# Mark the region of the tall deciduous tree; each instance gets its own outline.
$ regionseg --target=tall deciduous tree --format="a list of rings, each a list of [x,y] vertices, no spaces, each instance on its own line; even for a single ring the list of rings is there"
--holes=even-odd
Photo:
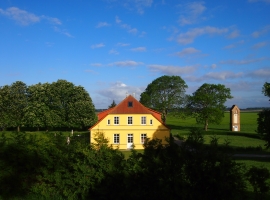
[[[3,125],[11,127],[17,127],[17,131],[20,131],[20,127],[23,125],[24,111],[24,110],[27,106],[27,85],[21,81],[17,81],[13,83],[13,84],[9,86],[7,85],[1,88],[1,103],[2,114],[4,123]]]
[[[95,123],[96,119],[95,109],[91,98],[82,86],[76,86],[72,83],[65,80],[58,80],[57,82],[53,82],[51,85],[50,105],[50,109],[54,111],[60,118],[60,122],[59,127],[77,127],[79,128],[91,126]]]
[[[37,83],[39,84],[32,85],[28,87],[28,105],[25,109],[25,115],[24,120],[27,125],[31,127],[36,127],[38,131],[40,127],[44,127],[48,129],[50,127],[56,127],[60,122],[60,118],[57,114],[50,106],[52,102],[51,101],[52,97],[51,96],[51,91],[50,84],[48,83],[43,83],[45,84]]]
[[[262,91],[264,95],[270,98],[270,83],[266,82],[265,83],[263,86]]]
[[[198,89],[194,92],[192,96],[189,96],[187,105],[186,107],[189,112],[196,117],[196,121],[199,123],[203,123],[204,124],[204,128],[207,132],[208,126],[208,124],[211,123],[219,124],[224,116],[224,112],[226,108],[224,104],[227,100],[233,98],[230,93],[230,89],[221,84],[209,84],[205,83]]]
[[[188,87],[183,79],[179,76],[169,76],[165,75],[156,79],[149,84],[145,90],[141,95],[140,102],[147,107],[152,108],[161,112],[163,118],[163,122],[166,122],[166,119],[168,111],[173,111],[177,110],[183,106],[186,97],[185,92],[186,88]]]
[[[10,90],[10,86],[6,85],[1,87],[0,88],[0,128],[4,129],[9,126],[10,122],[9,111],[10,104],[9,99]]]
[[[266,142],[266,147],[269,148],[270,146],[270,113],[270,109],[263,109],[262,111],[258,113],[258,117],[257,122],[258,123],[257,130],[258,134],[261,134],[264,139],[265,139],[267,143]],[[265,83],[263,86],[262,91],[264,95],[270,98],[270,83],[266,82]]]

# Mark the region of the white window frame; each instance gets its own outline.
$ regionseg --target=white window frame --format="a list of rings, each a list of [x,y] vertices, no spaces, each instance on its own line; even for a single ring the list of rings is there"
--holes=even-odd
[[[120,134],[119,133],[115,133],[114,135],[113,133],[113,144],[120,144]]]
[[[140,139],[141,144],[144,144],[147,137],[147,134],[146,133],[142,133]]]
[[[153,125],[153,119],[150,119],[150,125]]]
[[[128,126],[129,125],[133,125],[133,117],[132,116],[128,116],[127,121]],[[131,122],[131,123],[130,124],[130,122]]]
[[[146,116],[142,116],[141,119],[141,125],[146,125],[147,121],[147,120]]]
[[[114,125],[119,125],[120,117],[119,116],[115,116],[114,119]],[[116,122],[117,122],[117,123],[116,124]]]
[[[111,122],[109,118],[107,121],[107,125],[111,125]]]

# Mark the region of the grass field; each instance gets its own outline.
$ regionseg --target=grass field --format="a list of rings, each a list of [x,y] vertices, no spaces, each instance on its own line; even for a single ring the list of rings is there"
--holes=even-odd
[[[172,134],[176,135],[177,134],[184,135],[188,134],[190,128],[195,127],[200,127],[204,128],[202,124],[197,124],[195,118],[187,118],[185,119],[177,118],[171,115],[168,115],[166,124],[171,128],[171,130]],[[258,113],[256,112],[242,112],[240,118],[241,129],[241,133],[251,133],[256,134]],[[208,133],[212,133],[216,134],[218,133],[222,133],[222,134],[230,132],[230,114],[229,112],[225,112],[224,117],[221,123],[217,125],[215,124],[209,124],[208,131]]]

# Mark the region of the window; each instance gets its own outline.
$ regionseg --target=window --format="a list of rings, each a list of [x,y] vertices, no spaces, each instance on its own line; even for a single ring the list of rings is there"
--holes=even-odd
[[[133,120],[132,117],[128,117],[128,123],[129,125],[133,124]]]
[[[154,124],[153,123],[153,120],[151,118],[150,120],[150,125]]]
[[[107,124],[110,125],[110,120],[109,118]]]
[[[131,101],[128,102],[128,107],[133,107],[133,102]]]
[[[141,144],[145,144],[144,143],[147,137],[147,134],[143,133],[145,134],[141,134]]]
[[[141,118],[141,124],[146,124],[146,117],[144,116],[142,117]]]
[[[114,134],[114,144],[119,144],[120,142],[120,134]]]
[[[114,124],[119,124],[119,117],[114,117]]]

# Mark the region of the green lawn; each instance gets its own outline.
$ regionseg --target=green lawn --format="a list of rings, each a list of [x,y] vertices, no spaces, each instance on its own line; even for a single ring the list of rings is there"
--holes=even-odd
[[[172,133],[175,134],[186,135],[191,127],[200,127],[204,128],[202,124],[197,124],[195,118],[190,118],[190,117],[185,119],[177,118],[171,115],[168,115],[166,123],[171,129]],[[258,118],[257,112],[242,112],[240,117],[241,131],[241,132],[246,133],[251,133],[256,134],[255,130],[257,129],[257,116]],[[217,125],[215,124],[209,124],[208,131],[208,132],[213,133],[223,133],[230,132],[230,114],[229,112],[225,112],[224,117],[221,123]]]

